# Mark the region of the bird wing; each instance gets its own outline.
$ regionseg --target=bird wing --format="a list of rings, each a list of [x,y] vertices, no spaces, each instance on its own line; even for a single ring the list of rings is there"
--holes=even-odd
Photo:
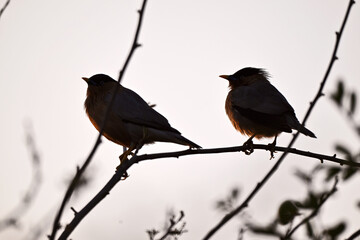
[[[130,122],[138,125],[145,126],[161,130],[172,131],[170,132],[180,133],[179,131],[171,127],[167,119],[147,104],[138,94],[131,90],[124,87],[121,87],[116,95],[116,97],[112,107],[116,113],[116,115],[126,122]],[[110,102],[111,98],[111,91],[105,97],[105,102]]]
[[[288,125],[285,114],[295,115],[293,109],[282,94],[273,86],[267,82],[257,82],[251,85],[238,87],[231,92],[231,101],[233,108],[237,111],[242,115],[255,122],[271,128],[277,129],[286,132],[291,132],[291,127]]]
[[[248,109],[261,113],[276,115],[294,111],[283,95],[273,86],[268,82],[257,82],[247,86],[243,86],[235,88],[231,93],[231,101],[233,105],[241,108]]]

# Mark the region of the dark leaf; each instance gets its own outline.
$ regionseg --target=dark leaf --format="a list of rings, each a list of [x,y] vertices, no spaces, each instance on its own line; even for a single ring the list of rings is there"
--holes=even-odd
[[[237,199],[239,196],[240,190],[238,188],[234,188],[233,190],[232,188],[231,195],[231,196],[233,200],[237,200]]]
[[[314,233],[313,228],[309,220],[308,222],[307,220],[306,225],[306,231],[307,235],[309,238],[313,238],[314,237]]]
[[[237,240],[243,240],[244,238],[245,229],[244,228],[240,228],[238,234]]]
[[[350,105],[349,114],[352,115],[354,114],[356,108],[357,98],[356,93],[354,92],[352,92],[350,96]]]
[[[239,188],[233,188],[230,192],[230,194],[224,199],[220,200],[216,202],[216,209],[217,209],[224,212],[228,212],[232,210],[234,210],[233,209],[237,202],[237,200],[240,194],[240,192]]]
[[[279,223],[284,225],[289,223],[292,222],[295,217],[299,215],[298,207],[297,206],[296,202],[295,202],[291,200],[285,200],[280,206],[278,212],[278,221]]]
[[[327,170],[327,174],[325,180],[325,181],[329,181],[337,175],[341,170],[341,168],[339,167],[329,167]]]
[[[273,223],[267,226],[260,226],[252,224],[249,224],[247,225],[248,229],[249,230],[253,232],[253,233],[269,235],[273,235],[277,236],[278,235],[276,229],[276,225],[274,225]]]
[[[360,135],[360,126],[357,126],[356,129],[358,135]]]
[[[295,172],[295,176],[299,178],[301,180],[306,184],[309,185],[311,183],[312,179],[311,175],[299,169],[296,169]]]
[[[305,200],[301,203],[302,204],[297,206],[300,208],[309,209],[313,209],[317,207],[319,202],[319,200],[322,194],[317,193],[317,194],[309,190],[308,195]]]
[[[323,233],[328,236],[331,237],[329,238],[334,240],[339,238],[338,237],[346,228],[346,223],[344,222],[340,222],[334,226],[324,230]]]
[[[335,150],[340,153],[344,154],[346,156],[351,156],[351,152],[346,148],[348,147],[344,147],[346,146],[340,144],[336,144],[335,146]]]
[[[331,98],[340,108],[342,105],[344,93],[344,84],[342,80],[339,80],[338,83],[336,91],[331,94]]]
[[[311,171],[311,175],[314,175],[321,170],[325,168],[323,164],[319,164],[315,166]]]
[[[221,201],[217,201],[216,204],[216,208],[223,211],[226,210],[226,205],[225,201],[219,200]]]
[[[344,169],[343,174],[342,176],[343,180],[347,180],[351,178],[357,171],[358,170],[354,167],[346,167],[348,168]]]

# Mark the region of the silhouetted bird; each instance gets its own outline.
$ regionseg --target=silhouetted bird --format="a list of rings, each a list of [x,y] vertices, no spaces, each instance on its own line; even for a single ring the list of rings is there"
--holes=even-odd
[[[106,138],[129,149],[120,158],[121,161],[125,159],[130,152],[135,149],[140,148],[145,144],[157,142],[170,142],[188,146],[191,148],[200,148],[200,146],[182,136],[179,131],[170,126],[166,118],[160,114],[151,107],[135,92],[120,85],[117,92],[106,123],[103,134]],[[115,80],[108,76],[103,74],[98,74],[88,78],[82,78],[88,83],[87,96],[85,103],[86,112],[90,120],[96,129],[100,131],[107,107],[111,99],[111,95],[114,87],[118,84]]]
[[[231,75],[220,75],[220,77],[227,79],[229,83],[230,90],[227,97],[225,107],[227,115],[235,128],[241,133],[250,136],[246,143],[251,143],[254,137],[258,139],[265,137],[268,138],[275,137],[273,146],[275,146],[277,136],[282,132],[286,132],[291,133],[293,129],[297,130],[303,134],[316,139],[316,135],[306,128],[301,126],[295,114],[294,110],[285,98],[268,80],[269,74],[263,69],[247,67],[242,69]]]

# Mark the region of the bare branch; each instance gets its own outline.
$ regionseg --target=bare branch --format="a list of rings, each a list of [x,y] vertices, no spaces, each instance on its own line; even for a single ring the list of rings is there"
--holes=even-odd
[[[181,156],[203,154],[227,153],[234,152],[245,152],[248,148],[245,146],[236,146],[232,147],[219,148],[201,149],[189,149],[181,151],[160,153],[151,154],[147,154],[136,156],[132,159],[137,163],[142,161],[149,160],[174,157],[177,158]],[[360,163],[356,162],[353,162],[338,158],[334,155],[330,156],[331,155],[326,155],[300,150],[294,148],[290,148],[275,146],[275,148],[271,146],[267,145],[258,144],[254,144],[252,149],[256,149],[269,151],[274,150],[280,152],[286,152],[291,153],[303,156],[314,158],[320,160],[322,164],[324,160],[337,163],[341,165],[346,165],[360,168]]]
[[[331,190],[322,196],[322,197],[316,208],[313,210],[311,214],[306,217],[299,223],[290,231],[286,234],[285,239],[290,239],[292,234],[296,231],[299,227],[308,222],[314,217],[317,215],[320,209],[324,203],[328,200],[330,196],[334,194],[337,190],[336,186],[337,186],[338,181],[338,177],[336,177],[335,180],[334,184]]]
[[[67,225],[59,238],[59,240],[63,240],[67,239],[72,232],[85,216],[100,202],[109,194],[111,189],[122,179],[122,177],[126,172],[134,163],[133,158],[129,159],[131,160],[125,161],[118,167],[117,171],[113,176],[108,182],[90,202],[76,214],[71,222]]]
[[[10,0],[7,0],[7,1],[4,5],[0,10],[0,19],[2,15],[5,10],[8,6],[10,2]]]
[[[353,240],[358,239],[356,238],[360,236],[360,229],[355,232],[348,238],[345,240]]]
[[[252,199],[276,171],[287,155],[289,151],[285,151],[275,164],[265,176],[255,187],[242,204],[231,212],[224,216],[218,224],[209,231],[203,239],[209,239],[223,226],[231,219],[239,213],[246,207],[247,207],[249,203]],[[314,107],[320,97],[324,95],[323,90],[324,87],[331,70],[334,63],[338,58],[336,56],[341,37],[351,9],[355,2],[354,0],[350,0],[342,25],[339,32],[336,32],[336,38],[335,45],[332,56],[324,77],[321,83],[318,91],[314,99],[310,104],[310,106],[302,122],[302,126],[304,126]],[[291,148],[294,143],[299,135],[298,131],[293,138],[289,143],[288,148]]]
[[[115,98],[115,94],[118,89],[119,85],[118,84],[114,87],[109,105],[107,107],[102,125],[100,129],[99,134],[93,147],[89,155],[82,166],[77,171],[66,192],[60,207],[54,221],[51,234],[49,237],[50,240],[55,240],[57,231],[60,227],[60,220],[63,213],[64,209],[72,194],[76,186],[82,175],[91,161],[98,147],[101,142],[101,137],[104,130],[104,127],[110,113],[110,110]],[[139,19],[133,43],[131,49],[127,58],[124,64],[119,76],[118,81],[120,83],[123,77],[132,56],[136,48],[140,46],[137,42],[140,30],[144,12],[147,0],[144,0],[142,5],[141,10],[138,11],[139,15]]]
[[[162,153],[153,154],[135,155],[129,160],[122,163],[117,170],[117,171],[113,176],[99,192],[95,196],[87,205],[77,212],[73,219],[66,227],[59,239],[66,239],[76,227],[89,212],[100,202],[107,196],[112,188],[121,180],[123,175],[133,164],[138,163],[142,161],[149,160],[172,157],[178,157],[187,155],[204,154],[209,154],[231,152],[246,151],[248,147],[240,146],[235,147],[220,148],[208,149],[190,149],[182,151]],[[287,151],[306,156],[310,156],[319,159],[327,160],[335,162],[342,164],[346,164],[350,162],[345,160],[334,157],[302,151],[294,149],[289,149],[282,147],[275,147],[275,151]],[[271,150],[273,146],[265,145],[259,145],[255,144],[253,149],[260,149]],[[352,162],[351,161],[352,166],[360,167],[360,163]]]
[[[29,128],[26,128],[26,143],[28,148],[31,155],[32,174],[32,178],[29,186],[26,192],[22,198],[20,203],[10,212],[6,218],[0,221],[0,231],[1,231],[8,227],[14,226],[16,227],[19,221],[20,217],[24,215],[28,211],[39,191],[42,181],[42,176],[41,161],[39,153],[37,148],[35,142],[33,134]]]
[[[170,223],[163,236],[158,239],[159,240],[165,240],[170,236],[177,236],[181,235],[186,232],[188,231],[185,229],[186,223],[182,221],[185,216],[184,212],[182,211],[180,211],[180,215],[176,220],[175,215],[171,216],[170,220],[169,221]],[[183,222],[182,223],[180,227],[178,225],[178,227],[176,226],[180,223]]]

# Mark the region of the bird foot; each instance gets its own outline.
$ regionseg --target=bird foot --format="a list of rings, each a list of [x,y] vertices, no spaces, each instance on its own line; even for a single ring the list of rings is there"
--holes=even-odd
[[[123,180],[127,179],[130,175],[125,171],[125,173],[123,173],[122,177],[121,175],[121,180]],[[117,172],[120,168],[121,164],[117,166],[115,172]]]
[[[120,162],[120,166],[119,164],[116,168],[116,173],[119,170],[121,165],[127,161],[128,161],[128,160],[127,156],[129,155],[133,155],[133,153],[131,152],[125,151],[124,153],[119,156]],[[124,180],[129,177],[129,175],[125,170],[125,173],[121,176],[121,180]]]
[[[272,160],[274,157],[274,153],[276,153],[275,149],[276,143],[276,141],[273,141],[275,142],[269,144],[267,145],[271,148],[269,148],[270,154],[270,159],[268,160]]]
[[[244,153],[247,155],[249,155],[254,152],[254,150],[252,138],[248,139],[243,145],[244,149]]]

